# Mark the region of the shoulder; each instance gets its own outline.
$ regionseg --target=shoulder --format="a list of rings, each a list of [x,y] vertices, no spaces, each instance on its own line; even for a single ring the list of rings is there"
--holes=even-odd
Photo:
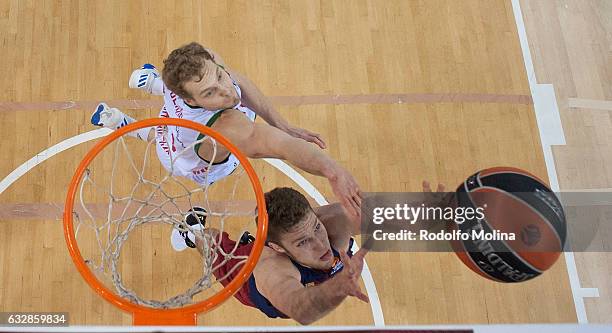
[[[255,277],[270,277],[270,275],[285,275],[299,278],[300,274],[299,272],[287,255],[278,252],[264,246],[261,257],[254,270]]]
[[[263,295],[267,297],[279,286],[288,283],[292,284],[296,281],[299,283],[301,276],[298,270],[287,256],[281,253],[279,253],[265,246],[264,249],[258,262],[253,271],[253,275],[257,283],[257,288],[261,293]]]
[[[237,109],[227,109],[223,110],[218,119],[212,127],[215,128],[222,128],[226,130],[235,130],[243,133],[253,124],[244,113]]]

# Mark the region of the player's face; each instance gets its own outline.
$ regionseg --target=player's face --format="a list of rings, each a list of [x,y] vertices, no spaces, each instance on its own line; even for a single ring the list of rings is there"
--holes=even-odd
[[[304,219],[289,232],[285,233],[282,238],[281,243],[282,247],[291,258],[297,262],[305,266],[322,270],[329,269],[333,264],[334,259],[327,232],[324,226],[311,209]]]
[[[193,97],[184,99],[189,105],[201,107],[207,110],[213,111],[222,109],[233,108],[239,101],[239,97],[233,85],[229,74],[219,66],[210,60],[206,60],[203,70],[204,74],[201,79],[196,75],[189,81],[184,84],[184,89]]]

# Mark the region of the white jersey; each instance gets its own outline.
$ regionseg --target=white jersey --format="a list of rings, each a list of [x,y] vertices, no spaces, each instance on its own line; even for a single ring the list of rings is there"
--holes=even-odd
[[[170,126],[156,126],[156,147],[158,157],[163,166],[174,175],[185,177],[190,179],[201,185],[209,185],[231,174],[241,162],[232,154],[224,161],[217,163],[210,163],[201,158],[197,153],[197,148],[193,144],[204,136],[199,132],[184,127]],[[215,114],[222,112],[223,110],[210,111],[202,108],[193,108],[185,103],[184,100],[164,86],[164,105],[161,110],[159,117],[187,119],[210,127],[218,116],[213,118]],[[253,122],[256,117],[255,112],[239,103],[234,108],[242,112]],[[233,85],[241,99],[241,88],[234,82]]]

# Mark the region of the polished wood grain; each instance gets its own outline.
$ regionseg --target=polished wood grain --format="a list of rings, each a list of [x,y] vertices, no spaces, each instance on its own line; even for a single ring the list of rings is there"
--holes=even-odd
[[[608,105],[612,100],[612,3],[606,0],[584,1],[526,1],[521,1],[538,82],[554,84],[567,145],[553,147],[559,184],[562,191],[582,190],[607,191],[612,187],[612,113],[608,110],[571,107],[570,99],[593,100],[599,104]],[[576,253],[575,257],[582,286],[588,288],[599,288],[599,297],[585,299],[588,321],[595,323],[610,323],[612,316],[612,283],[609,277],[612,270],[612,255],[608,253]]]
[[[149,98],[126,87],[130,71],[146,61],[160,66],[169,51],[189,41],[197,40],[221,54],[227,64],[251,78],[265,94],[277,96],[342,95],[388,93],[501,94],[530,95],[510,0],[337,1],[169,1],[159,2],[137,1],[10,1],[0,2],[0,40],[3,46],[0,86],[0,100],[16,102],[86,101],[112,99]],[[520,167],[547,178],[533,106],[499,103],[421,103],[417,104],[308,105],[279,107],[279,111],[292,123],[321,133],[328,143],[328,153],[355,174],[364,191],[418,191],[423,178],[453,187],[478,169],[501,165]],[[452,253],[371,253],[367,257],[388,324],[574,322],[576,318],[563,258],[541,278],[512,286],[485,281],[462,265]],[[74,324],[130,324],[131,318],[99,298],[78,275],[65,248],[60,221],[24,221],[16,219],[0,221],[0,311],[69,311]],[[89,123],[90,109],[42,110],[0,112],[3,137],[0,145],[5,157],[0,164],[0,175],[5,175],[41,150],[67,138],[94,129]],[[163,295],[198,274],[185,268],[198,259],[194,253],[174,254],[168,241],[169,228],[150,228],[135,234],[125,255],[133,263],[125,265],[125,275],[147,294]],[[35,168],[4,192],[1,201],[9,203],[62,203],[74,168],[93,143],[86,143],[62,153]],[[199,316],[201,325],[295,325],[292,321],[267,319],[257,310],[246,308],[233,299],[211,313]],[[374,323],[369,306],[351,298],[317,324],[354,325]],[[266,190],[279,186],[295,186],[284,175],[259,161],[254,162]],[[330,200],[332,194],[325,180],[306,175]],[[140,119],[157,115],[156,109],[125,110]]]

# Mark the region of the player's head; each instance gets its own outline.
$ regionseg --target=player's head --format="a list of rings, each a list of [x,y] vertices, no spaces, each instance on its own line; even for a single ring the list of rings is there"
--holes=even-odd
[[[268,215],[268,224],[269,228],[267,241],[269,246],[276,251],[287,254],[295,261],[305,266],[317,269],[327,269],[331,267],[334,259],[326,229],[314,212],[306,198],[299,191],[284,187],[275,189],[265,194],[266,207]]]
[[[208,110],[216,110],[234,107],[239,101],[239,97],[233,86],[232,81],[227,72],[223,68],[216,64],[211,53],[206,50],[202,45],[193,42],[177,49],[173,50],[164,62],[164,66],[162,76],[164,83],[169,89],[183,99],[190,105],[201,107]]]

